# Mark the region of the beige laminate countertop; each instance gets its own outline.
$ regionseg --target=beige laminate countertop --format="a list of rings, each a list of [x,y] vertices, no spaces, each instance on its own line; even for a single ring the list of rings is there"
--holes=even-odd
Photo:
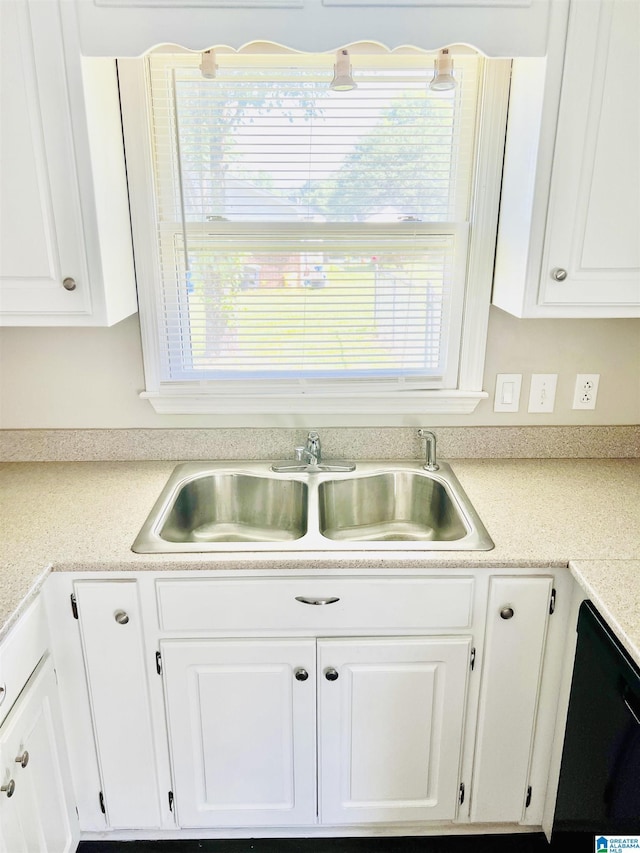
[[[0,638],[11,625],[23,605],[37,590],[50,571],[101,571],[253,569],[366,569],[438,567],[490,568],[567,566],[640,664],[640,459],[505,459],[475,460],[455,459],[450,464],[496,544],[492,551],[352,551],[348,553],[287,551],[173,555],[142,555],[131,552],[131,545],[177,462],[132,462],[0,463]]]

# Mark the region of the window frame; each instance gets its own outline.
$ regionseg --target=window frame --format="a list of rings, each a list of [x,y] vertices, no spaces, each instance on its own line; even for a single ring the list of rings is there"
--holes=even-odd
[[[143,58],[117,60],[129,188],[145,380],[145,390],[139,394],[161,414],[284,415],[324,414],[329,415],[367,414],[383,416],[387,423],[390,408],[396,416],[418,413],[470,414],[488,394],[482,388],[505,138],[511,60],[485,60],[481,73],[476,158],[468,227],[456,226],[467,243],[466,279],[461,291],[453,295],[463,301],[455,388],[431,388],[406,380],[391,388],[375,381],[345,380],[284,385],[278,381],[253,383],[249,380],[230,381],[222,380],[169,382],[161,380],[163,358],[158,338],[156,285],[162,280],[157,245],[157,233],[146,64]]]

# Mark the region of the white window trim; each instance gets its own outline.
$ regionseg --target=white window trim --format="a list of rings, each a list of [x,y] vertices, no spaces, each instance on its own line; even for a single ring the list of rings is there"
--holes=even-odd
[[[470,414],[488,394],[482,387],[496,240],[511,62],[507,60],[492,60],[487,63],[483,79],[481,103],[485,104],[479,119],[479,153],[472,196],[469,251],[456,389],[389,390],[379,393],[366,389],[317,388],[289,393],[279,392],[276,386],[242,391],[206,390],[206,382],[192,387],[160,381],[161,354],[158,347],[155,302],[151,286],[144,283],[161,281],[155,234],[154,182],[149,126],[145,63],[143,59],[125,59],[117,61],[121,88],[127,94],[122,99],[122,112],[130,179],[130,200],[146,389],[139,394],[160,414],[270,414],[387,415],[391,409],[395,414]]]

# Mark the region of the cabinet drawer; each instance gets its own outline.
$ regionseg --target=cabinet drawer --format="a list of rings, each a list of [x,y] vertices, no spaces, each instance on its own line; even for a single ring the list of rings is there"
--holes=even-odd
[[[0,694],[0,722],[5,718],[41,658],[47,649],[48,643],[45,620],[40,600],[38,597],[28,608],[0,645],[0,688],[4,688]]]
[[[164,632],[279,630],[349,630],[443,629],[466,628],[471,624],[474,582],[473,577],[421,578],[358,578],[302,577],[281,579],[196,580],[159,580],[156,585],[159,625]]]

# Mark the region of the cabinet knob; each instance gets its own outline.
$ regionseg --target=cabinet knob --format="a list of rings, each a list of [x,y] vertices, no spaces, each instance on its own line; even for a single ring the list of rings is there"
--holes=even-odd
[[[129,622],[129,617],[127,613],[122,610],[117,610],[114,614],[115,621],[119,624],[124,625]]]
[[[330,681],[334,681],[338,679],[339,673],[333,668],[328,668],[325,672],[325,676],[326,680]]]
[[[1,706],[6,697],[6,683],[0,683],[0,704]]]
[[[11,778],[6,785],[0,786],[0,792],[6,793],[7,797],[9,798],[13,796],[15,789],[15,781]]]
[[[297,668],[294,674],[295,679],[302,682],[307,680],[309,676],[308,672],[303,668]]]
[[[29,754],[27,750],[23,750],[25,751],[20,755],[15,758],[15,762],[21,765],[22,768],[26,768],[28,764],[29,760]]]
[[[568,275],[567,270],[560,268],[554,268],[551,273],[552,278],[557,282],[561,282],[567,279]]]
[[[514,615],[514,611],[512,607],[507,606],[500,609],[500,617],[505,620],[511,619]]]
[[[62,283],[63,287],[68,291],[74,291],[77,286],[76,280],[71,277],[65,277]]]

